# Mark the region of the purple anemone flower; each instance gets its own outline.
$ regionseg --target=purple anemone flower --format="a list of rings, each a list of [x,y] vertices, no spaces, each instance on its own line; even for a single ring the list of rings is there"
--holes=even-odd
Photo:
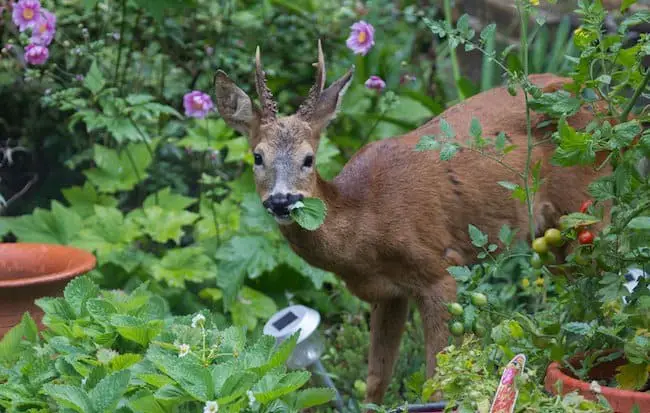
[[[386,86],[386,85],[385,81],[378,76],[374,75],[373,75],[365,82],[365,86],[370,89],[374,89],[378,91],[382,91]]]
[[[183,102],[186,116],[203,119],[213,107],[213,103],[210,96],[200,91],[193,91],[184,95]]]
[[[39,0],[19,0],[14,6],[12,16],[13,21],[18,27],[21,33],[27,29],[35,27],[39,20],[41,15],[40,13],[41,5]]]
[[[351,49],[356,54],[366,55],[370,49],[374,46],[374,29],[372,25],[362,20],[351,25],[351,32],[349,37],[346,42],[347,47]]]
[[[45,45],[49,45],[52,41],[54,37],[56,30],[56,16],[52,13],[45,9],[42,9],[40,18],[35,26],[32,31],[32,35],[31,42],[35,44]]]
[[[29,44],[25,49],[24,58],[27,63],[34,65],[41,65],[45,63],[49,57],[49,52],[47,47],[45,46],[34,44]]]

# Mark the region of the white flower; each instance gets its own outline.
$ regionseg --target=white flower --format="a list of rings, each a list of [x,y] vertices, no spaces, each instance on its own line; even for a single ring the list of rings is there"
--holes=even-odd
[[[590,383],[590,389],[593,393],[600,394],[602,393],[602,389],[600,384],[596,381],[595,380]]]
[[[191,324],[192,328],[196,328],[198,324],[202,326],[206,319],[203,315],[199,313],[192,318],[192,322]]]
[[[190,346],[187,344],[181,344],[179,347],[179,357],[184,357],[190,353]]]
[[[246,393],[248,397],[249,401],[249,407],[253,407],[256,401],[256,399],[252,391],[250,390],[249,389]]]
[[[215,401],[207,401],[205,405],[203,411],[203,413],[214,413],[218,412],[219,408],[219,406],[217,402]]]
[[[87,381],[87,379],[85,376],[81,381],[82,386],[86,386],[85,385]]]

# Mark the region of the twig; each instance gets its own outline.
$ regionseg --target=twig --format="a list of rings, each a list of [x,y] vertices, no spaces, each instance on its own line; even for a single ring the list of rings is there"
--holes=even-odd
[[[3,212],[8,209],[10,205],[21,197],[37,182],[38,178],[38,174],[35,173],[32,178],[19,192],[15,194],[6,201],[4,205],[0,205],[0,215],[3,215]]]

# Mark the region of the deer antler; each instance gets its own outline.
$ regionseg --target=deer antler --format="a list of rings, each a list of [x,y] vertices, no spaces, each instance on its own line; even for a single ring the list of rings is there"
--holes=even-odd
[[[313,65],[317,68],[315,81],[309,92],[307,98],[299,108],[297,112],[298,116],[307,119],[310,117],[314,110],[315,105],[319,98],[325,86],[326,74],[325,67],[324,56],[320,39],[318,41],[318,62]]]
[[[269,88],[266,83],[265,73],[261,63],[260,50],[259,45],[256,50],[256,61],[255,84],[258,96],[259,96],[261,107],[261,122],[266,123],[275,120],[277,112],[277,105]]]

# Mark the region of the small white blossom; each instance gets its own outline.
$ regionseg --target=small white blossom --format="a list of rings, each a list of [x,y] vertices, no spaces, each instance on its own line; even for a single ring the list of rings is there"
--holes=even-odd
[[[249,401],[249,407],[253,407],[256,401],[256,399],[252,391],[250,390],[249,389],[246,393],[248,397]]]
[[[190,353],[190,346],[187,344],[181,344],[179,347],[179,357],[184,357]]]
[[[214,413],[218,412],[219,408],[219,406],[217,402],[215,401],[207,401],[205,405],[203,411],[203,413]]]
[[[602,389],[600,384],[596,381],[595,380],[590,383],[590,389],[593,393],[600,394],[602,393]]]
[[[199,313],[192,318],[192,322],[191,324],[192,328],[196,328],[198,324],[202,326],[206,319],[205,316]]]
[[[85,376],[81,381],[82,386],[86,386],[85,385],[87,381],[87,379]]]

